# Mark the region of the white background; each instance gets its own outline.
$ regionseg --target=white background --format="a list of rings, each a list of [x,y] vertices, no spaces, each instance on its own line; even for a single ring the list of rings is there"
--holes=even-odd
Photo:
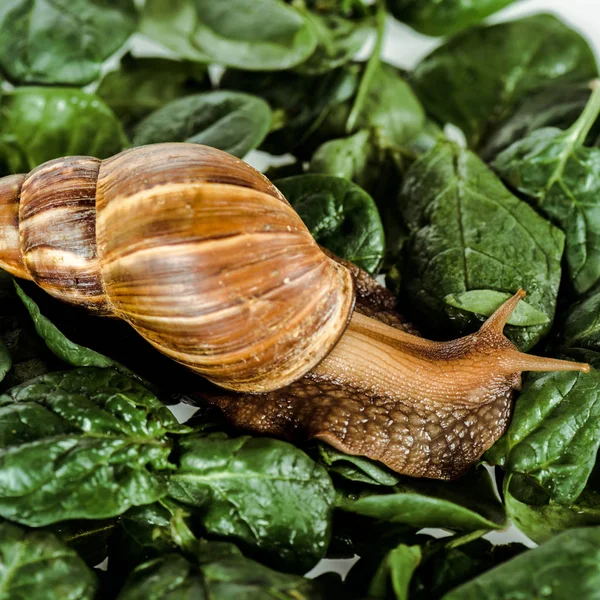
[[[499,12],[490,19],[494,22],[507,20],[541,12],[553,12],[573,28],[583,35],[595,52],[597,59],[600,63],[600,0],[520,0],[513,5]],[[421,35],[401,24],[390,19],[387,26],[383,50],[383,56],[386,61],[404,69],[411,69],[427,54],[439,44],[439,40]],[[503,532],[495,532],[484,536],[496,543],[504,543],[512,541],[521,541],[531,546],[535,545],[512,526]],[[332,570],[345,574],[354,561],[323,561],[310,573],[313,575]],[[196,410],[192,407],[181,405],[172,410],[180,420],[185,420]],[[265,167],[264,157],[257,153],[252,153],[246,160],[258,168]],[[427,532],[437,536],[445,534],[442,530],[427,530]]]

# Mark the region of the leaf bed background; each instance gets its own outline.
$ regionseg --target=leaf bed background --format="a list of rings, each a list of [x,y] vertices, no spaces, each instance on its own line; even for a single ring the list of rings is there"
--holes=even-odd
[[[203,142],[242,157],[256,149],[291,158],[288,164],[268,171],[322,245],[385,280],[398,295],[399,307],[432,337],[442,339],[471,332],[520,286],[529,292],[506,331],[522,349],[585,360],[593,366],[591,374],[560,373],[526,377],[509,429],[484,457],[494,474],[479,464],[457,482],[447,483],[402,477],[374,462],[318,445],[302,447],[232,431],[215,410],[203,406],[185,425],[178,424],[165,405],[193,399],[200,380],[158,354],[124,324],[93,319],[51,299],[30,284],[15,287],[11,277],[0,273],[0,600],[139,598],[416,599],[600,598],[600,372],[600,157],[600,88],[589,88],[599,69],[585,39],[554,16],[542,14],[489,26],[483,21],[512,0],[379,0],[373,4],[359,0],[145,0],[5,0],[0,7],[0,175],[29,171],[46,160],[74,153],[104,158],[133,145],[165,141]],[[380,59],[386,21],[394,18],[427,35],[446,37],[410,74]],[[323,557],[361,557],[344,582],[332,573],[310,580],[301,576]],[[481,536],[505,528],[509,519],[540,548],[492,544]],[[462,130],[464,143],[448,140],[442,131],[449,122]],[[159,52],[136,55],[136,38]],[[443,528],[449,536],[438,540],[421,529]],[[107,572],[95,567],[108,558]]]

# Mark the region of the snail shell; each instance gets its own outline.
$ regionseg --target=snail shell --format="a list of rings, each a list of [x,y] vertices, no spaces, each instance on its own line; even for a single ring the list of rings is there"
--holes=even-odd
[[[0,180],[0,266],[16,276],[33,280],[49,294],[101,314],[123,319],[160,351],[225,388],[249,392],[264,392],[284,387],[312,369],[329,353],[344,331],[353,309],[354,291],[351,272],[324,254],[282,194],[261,174],[242,161],[216,149],[194,144],[170,143],[135,148],[105,160],[79,156],[50,160],[26,175],[13,175]]]

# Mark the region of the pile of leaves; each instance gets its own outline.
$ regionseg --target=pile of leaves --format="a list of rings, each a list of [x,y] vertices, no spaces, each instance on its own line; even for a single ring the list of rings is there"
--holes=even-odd
[[[166,405],[191,398],[202,381],[156,353],[124,324],[94,319],[48,298],[29,283],[19,287],[4,273],[0,279],[0,600],[319,598],[424,599],[597,598],[600,587],[600,211],[600,88],[590,83],[599,73],[587,41],[555,17],[546,13],[492,25],[481,22],[512,0],[234,0],[56,1],[4,0],[0,6],[0,174],[28,171],[48,159],[76,154],[106,157],[128,147],[155,142],[184,141],[208,144],[242,157],[254,149],[291,158],[288,165],[268,172],[322,245],[385,280],[397,294],[400,308],[431,338],[442,339],[471,332],[520,286],[529,292],[506,329],[518,348],[590,362],[591,373],[554,373],[525,377],[508,432],[485,454],[485,462],[452,484],[402,477],[373,462],[317,445],[302,447],[233,431],[217,412],[203,406],[187,423],[179,424]],[[443,36],[439,46],[407,74],[380,58],[386,23],[393,17],[426,35]],[[360,557],[344,582],[331,572],[311,579],[302,576],[322,559]],[[505,528],[510,520],[540,547],[494,545],[482,536]],[[463,131],[464,143],[448,140],[442,131],[447,123]],[[444,528],[447,538],[433,538],[425,528]]]

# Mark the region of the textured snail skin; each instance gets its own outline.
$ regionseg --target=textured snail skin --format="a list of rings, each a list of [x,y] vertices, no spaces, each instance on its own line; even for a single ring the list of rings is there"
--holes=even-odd
[[[0,180],[0,267],[19,277],[31,279],[51,295],[101,314],[124,318],[157,349],[224,387],[255,392],[277,389],[302,376],[328,353],[345,329],[354,304],[353,279],[347,269],[325,256],[289,203],[267,179],[245,163],[221,151],[195,144],[158,144],[133,149],[102,161],[89,157],[70,157],[46,162],[27,175],[15,175]]]
[[[504,430],[509,415],[510,400],[524,370],[587,370],[587,365],[521,354],[502,334],[503,326],[524,292],[518,292],[473,335],[447,342],[432,342],[403,331],[401,318],[391,309],[390,296],[355,267],[335,260],[322,251],[284,197],[265,177],[240,160],[218,150],[194,144],[159,144],[132,149],[102,161],[89,157],[72,157],[46,162],[27,175],[13,175],[0,180],[0,267],[16,276],[33,280],[51,295],[100,314],[124,319],[157,349],[222,387],[248,394],[211,394],[211,400],[225,411],[236,424],[263,433],[292,436],[299,431],[351,453],[375,458],[401,473],[438,478],[454,478],[483,453]]]

